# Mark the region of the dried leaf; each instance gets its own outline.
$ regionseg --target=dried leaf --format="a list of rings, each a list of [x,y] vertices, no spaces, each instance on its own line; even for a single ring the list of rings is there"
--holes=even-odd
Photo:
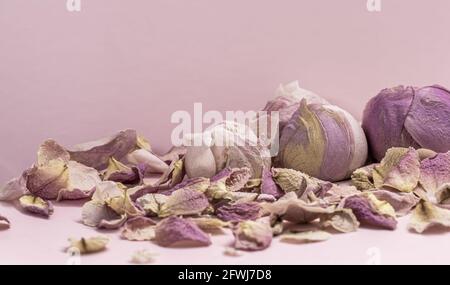
[[[356,217],[350,209],[344,209],[336,209],[333,213],[329,214],[321,214],[320,219],[321,225],[326,228],[326,227],[330,227],[340,232],[346,233],[355,231],[359,228],[359,223]]]
[[[87,166],[92,167],[98,170],[102,170],[106,168],[108,164],[108,160],[112,157],[118,160],[122,160],[125,156],[134,150],[137,146],[137,134],[135,130],[126,130],[112,136],[95,141],[85,143],[75,146],[69,151],[70,155],[70,159],[78,162]]]
[[[220,219],[224,221],[228,221],[237,222],[247,220],[255,220],[260,217],[260,212],[261,208],[259,204],[254,202],[248,202],[244,203],[226,204],[221,206],[216,209],[216,216]]]
[[[374,184],[376,188],[389,187],[402,192],[410,192],[414,190],[418,184],[420,173],[420,163],[417,151],[413,148],[396,148],[391,148],[387,151],[385,156],[379,165],[374,167],[373,176]]]
[[[254,221],[241,221],[233,231],[235,238],[234,247],[235,249],[251,251],[263,250],[270,246],[272,239],[272,231],[271,227],[267,224]]]
[[[52,203],[41,198],[33,195],[25,195],[19,198],[19,203],[22,208],[23,209],[28,212],[42,216],[47,217],[54,213],[52,212],[54,211]]]
[[[199,228],[196,224],[192,222],[178,217],[173,216],[168,218],[167,218],[158,223],[155,229],[155,242],[161,246],[166,247],[194,246],[209,246],[211,243],[210,237]]]
[[[85,254],[99,252],[105,250],[109,240],[107,237],[101,236],[96,236],[96,237],[76,239],[73,238],[69,239],[70,245],[71,246],[67,249],[76,248],[81,254]]]
[[[181,189],[174,191],[169,197],[166,202],[161,206],[161,210],[159,214],[160,217],[166,217],[174,215],[178,216],[181,215],[192,215],[199,214],[205,210],[209,205],[208,199],[206,197],[203,193],[189,189],[181,188]]]
[[[155,235],[155,228],[156,222],[149,218],[143,217],[136,217],[131,219],[126,222],[125,227],[121,233],[121,237],[128,240],[137,241],[146,241],[154,239]]]
[[[438,207],[427,201],[421,200],[417,205],[412,214],[408,227],[409,228],[416,231],[416,232],[421,233],[432,227],[436,226],[440,226],[448,228],[450,227],[450,210]]]
[[[314,242],[318,242],[327,240],[333,236],[329,233],[324,231],[306,231],[308,232],[303,232],[291,234],[284,234],[280,236],[280,240],[284,242],[293,243],[301,243]]]

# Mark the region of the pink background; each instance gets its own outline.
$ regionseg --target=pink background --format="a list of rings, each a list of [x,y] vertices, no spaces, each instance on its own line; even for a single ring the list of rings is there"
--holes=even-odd
[[[176,110],[192,111],[194,102],[203,102],[205,110],[249,110],[262,108],[279,84],[298,79],[303,87],[314,91],[360,118],[365,102],[383,88],[401,84],[422,85],[438,83],[450,87],[450,0],[382,0],[382,10],[379,14],[366,11],[366,0],[308,0],[223,0],[219,1],[203,0],[82,0],[82,11],[73,14],[65,10],[65,0],[0,0],[0,128],[2,139],[0,146],[0,183],[17,175],[34,161],[37,147],[45,138],[53,137],[65,146],[104,136],[125,128],[134,128],[148,137],[157,151],[164,151],[169,148],[171,129],[170,116]],[[41,219],[33,223],[37,228],[31,232],[29,217],[6,205],[1,209],[17,226],[0,234],[1,263],[64,262],[65,254],[44,256],[64,245],[69,233],[87,232],[91,229],[75,223],[73,227],[62,230],[68,218],[76,220],[79,216],[79,208],[59,206],[53,218],[56,224]],[[365,263],[367,248],[375,244],[383,248],[386,262],[413,262],[410,249],[422,250],[416,254],[418,262],[445,262],[423,246],[428,243],[420,236],[408,234],[404,228],[392,239],[404,255],[395,255],[396,249],[385,238],[385,232],[363,231],[361,237],[356,234],[344,235],[330,242],[327,251],[316,251],[318,245],[298,246],[299,258],[292,256],[282,261],[294,263],[316,262],[323,263]],[[280,251],[275,248],[237,261],[216,261],[245,263],[260,260],[271,263]],[[121,263],[129,253],[117,251],[103,254],[103,262]],[[193,260],[188,249],[185,255],[177,255],[178,262],[207,262],[207,255],[202,254]],[[22,246],[32,234],[39,246],[31,252]],[[358,245],[357,254],[347,255],[345,247]],[[214,252],[213,256],[221,256],[222,249],[211,248],[199,253]],[[175,262],[167,255],[159,260],[163,263]],[[7,248],[21,248],[27,252],[8,251]],[[85,262],[95,263],[95,256]],[[50,234],[55,240],[47,240]],[[122,257],[114,260],[114,254]]]

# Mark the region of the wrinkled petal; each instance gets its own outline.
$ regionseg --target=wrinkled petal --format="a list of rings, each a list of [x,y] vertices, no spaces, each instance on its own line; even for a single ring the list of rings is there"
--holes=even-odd
[[[102,203],[108,203],[112,198],[121,197],[123,196],[125,192],[117,183],[110,181],[103,181],[96,185],[95,191],[93,195],[92,196],[92,200],[95,201]]]
[[[271,195],[277,199],[284,195],[284,193],[281,189],[275,182],[272,176],[272,172],[268,169],[264,167],[262,174],[261,189],[261,193]]]
[[[381,162],[380,165],[374,167],[373,176],[374,184],[376,188],[389,187],[404,192],[410,192],[414,190],[419,182],[420,170],[420,164],[418,154],[416,150],[412,148],[392,148],[387,151],[386,155]]]
[[[38,150],[37,157],[37,165],[44,165],[48,164],[51,160],[57,159],[61,159],[62,161],[67,162],[70,160],[70,154],[63,147],[59,145],[56,141],[50,139],[45,141],[40,145],[40,146]]]
[[[42,216],[47,217],[54,213],[52,212],[54,211],[52,203],[50,201],[46,201],[43,199],[39,197],[31,195],[25,195],[19,198],[19,203],[22,209],[23,209],[28,212]]]
[[[344,207],[352,210],[353,214],[357,217],[358,221],[363,225],[368,225],[392,230],[396,228],[397,222],[393,216],[380,212],[367,198],[363,196],[359,196],[355,195],[345,199]]]
[[[101,182],[98,172],[93,168],[83,165],[74,161],[69,161],[67,164],[68,179],[66,187],[65,187],[58,192],[57,200],[61,200],[68,199],[70,200],[87,198],[91,196],[95,189],[96,185]]]
[[[160,213],[159,214],[160,217],[165,217],[175,215],[177,216],[182,215],[190,215],[199,214],[205,210],[209,205],[209,201],[203,193],[197,191],[181,188],[181,189],[174,191],[168,198],[164,204],[162,204]]]
[[[237,221],[252,220],[256,220],[260,216],[260,212],[261,208],[259,204],[254,202],[246,202],[248,203],[243,203],[227,204],[223,205],[216,209],[215,213],[218,218],[224,221],[231,221],[235,222]]]
[[[284,234],[280,236],[280,240],[284,242],[293,243],[301,243],[314,242],[318,242],[327,240],[333,236],[329,233],[324,231],[306,231],[308,232],[303,232],[291,234]]]
[[[216,233],[223,232],[223,229],[229,227],[230,225],[229,223],[213,217],[199,217],[197,218],[188,218],[189,221],[193,222],[202,230],[209,233]]]
[[[11,201],[16,200],[29,191],[26,187],[26,174],[25,174],[20,177],[16,178],[15,178],[9,181],[5,186],[0,189],[0,201]]]
[[[421,161],[420,168],[420,184],[428,193],[433,194],[437,191],[439,187],[446,183],[450,183],[450,152],[445,153],[440,153],[433,157],[425,159]]]
[[[171,162],[168,169],[163,173],[159,179],[156,184],[157,185],[167,184],[168,187],[171,188],[178,184],[182,182],[185,175],[184,165],[184,161],[181,159],[177,160],[175,160]]]
[[[272,239],[272,231],[271,227],[267,224],[253,221],[241,221],[233,231],[235,239],[234,246],[235,249],[251,251],[263,250],[270,246]]]
[[[143,178],[143,174],[138,167],[130,167],[113,158],[109,158],[108,166],[103,176],[103,180],[108,180],[130,185],[140,184]]]
[[[418,203],[420,199],[416,195],[411,192],[408,193],[391,191],[382,189],[378,189],[371,192],[377,199],[388,202],[394,209],[397,215],[402,216],[408,214],[414,206]]]
[[[436,226],[440,226],[448,228],[450,227],[450,210],[437,207],[431,203],[424,200],[421,200],[417,205],[412,214],[408,227],[409,228],[416,231],[416,232],[421,233],[430,228]]]
[[[362,193],[353,186],[341,185],[339,185],[333,184],[329,190],[328,190],[324,196],[323,201],[327,203],[328,204],[338,204],[344,199],[347,197],[355,195]]]
[[[107,204],[110,207],[117,213],[121,215],[125,214],[130,217],[132,217],[141,216],[145,214],[145,212],[139,208],[131,198],[127,190],[126,192],[125,190],[124,195],[116,197],[111,198]]]
[[[224,188],[228,191],[238,191],[245,187],[246,184],[249,180],[251,176],[250,169],[246,167],[241,168],[226,168],[221,171],[210,179],[211,181],[211,186]]]
[[[92,167],[98,170],[102,170],[106,168],[108,164],[108,160],[112,157],[118,160],[122,160],[126,155],[134,150],[137,146],[137,134],[135,130],[126,130],[112,136],[95,141],[85,143],[75,146],[69,150],[70,155],[70,159],[78,162],[87,166]]]
[[[319,197],[323,197],[327,191],[331,188],[332,184],[312,177],[304,173],[292,169],[282,168],[273,168],[272,173],[274,181],[278,184],[283,191],[287,193],[290,192],[294,192],[300,197],[306,197],[309,193],[313,193]]]
[[[351,179],[353,184],[357,189],[362,191],[365,190],[370,190],[375,188],[373,177],[373,173],[374,169],[379,164],[372,164],[365,166],[354,171],[352,175],[351,174]]]
[[[69,239],[70,245],[69,250],[72,248],[76,248],[81,254],[85,254],[99,252],[105,250],[109,240],[107,237],[101,236],[96,236],[96,237],[76,239],[74,238]]]
[[[158,223],[155,229],[155,242],[159,245],[164,247],[195,246],[209,246],[211,243],[210,237],[204,232],[194,223],[185,219],[180,218],[172,216],[172,217],[167,218]]]
[[[450,183],[445,183],[438,188],[435,194],[436,199],[436,203],[442,205],[450,205]]]
[[[197,178],[193,178],[187,179],[184,181],[176,185],[168,191],[163,194],[165,194],[169,195],[175,191],[181,189],[196,191],[202,193],[206,191],[210,185],[210,182],[208,178],[199,177]]]
[[[119,215],[112,209],[108,205],[95,201],[89,201],[83,205],[82,210],[82,218],[83,224],[88,226],[101,228],[112,229],[116,229],[120,227],[124,224],[126,220],[126,214]]]
[[[128,240],[137,241],[143,241],[150,240],[154,239],[155,235],[155,228],[156,222],[149,218],[143,217],[136,217],[131,219],[126,222],[125,227],[121,233],[121,237]]]
[[[318,218],[322,214],[331,213],[334,211],[330,208],[324,208],[318,204],[310,204],[300,199],[298,199],[294,192],[290,192],[281,198],[277,201],[273,203],[264,203],[261,205],[263,210],[268,213],[274,215],[278,216],[284,220],[295,223],[307,223],[312,221]]]
[[[337,210],[332,213],[328,214],[322,214],[320,217],[321,226],[326,227],[330,227],[340,232],[346,233],[355,231],[358,229],[359,225],[358,219],[356,217],[353,213],[351,209],[344,209],[346,208]]]

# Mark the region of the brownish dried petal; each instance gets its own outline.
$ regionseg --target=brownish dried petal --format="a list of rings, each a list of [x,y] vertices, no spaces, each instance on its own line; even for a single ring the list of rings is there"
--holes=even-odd
[[[125,214],[130,217],[142,216],[146,213],[143,210],[139,209],[135,203],[130,197],[128,191],[124,191],[124,195],[116,197],[113,198],[109,200],[108,205],[110,207],[117,213],[121,215]]]
[[[261,193],[263,194],[267,194],[271,195],[277,199],[284,195],[284,193],[282,189],[277,185],[273,179],[272,174],[272,173],[269,169],[265,168],[264,168],[262,172],[261,185]]]
[[[47,217],[54,213],[52,212],[54,211],[52,203],[41,198],[33,195],[25,195],[19,198],[19,203],[22,208],[23,209],[28,212],[42,216]]]
[[[211,243],[210,237],[204,232],[194,223],[190,221],[177,217],[172,216],[172,217],[167,218],[158,223],[155,229],[155,242],[161,246],[167,247],[196,246],[209,246]]]
[[[93,227],[112,229],[116,229],[120,227],[125,223],[126,219],[126,214],[119,215],[112,209],[107,205],[103,203],[96,201],[89,201],[83,205],[82,212],[82,218],[83,224]]]
[[[16,200],[29,191],[26,187],[26,174],[24,173],[25,174],[17,178],[15,178],[9,181],[5,186],[0,189],[0,201],[11,201]]]
[[[0,230],[6,229],[10,228],[10,224],[9,220],[5,217],[1,215],[0,216]]]
[[[205,210],[209,205],[209,201],[203,193],[193,190],[182,188],[181,189],[174,191],[169,197],[166,202],[161,206],[161,210],[159,214],[160,217],[165,217],[175,215],[190,215],[199,214]]]
[[[137,199],[136,202],[139,207],[145,211],[146,215],[153,216],[159,216],[161,213],[162,209],[162,205],[164,205],[169,197],[163,194],[151,193],[152,194],[147,194]]]
[[[322,214],[320,217],[321,226],[326,227],[330,227],[340,232],[349,233],[347,232],[352,232],[356,231],[359,226],[359,223],[356,217],[350,209],[339,209],[330,214]]]
[[[70,155],[63,147],[59,145],[56,141],[50,139],[48,140],[47,140],[41,144],[38,150],[37,157],[37,165],[44,165],[55,159],[60,159],[64,161],[64,162],[68,162],[70,159]]]
[[[138,184],[142,181],[143,175],[138,167],[130,167],[113,158],[109,158],[108,166],[103,176],[103,180],[108,180],[118,182],[125,184],[132,184],[130,185]]]
[[[175,160],[171,162],[168,169],[164,172],[156,183],[156,185],[168,184],[166,185],[170,188],[171,188],[180,183],[181,183],[185,175],[184,167],[184,163],[183,159],[178,159],[180,160]]]
[[[378,189],[370,192],[378,199],[387,202],[394,208],[396,215],[401,216],[408,214],[411,210],[420,200],[414,193],[410,192],[406,193],[404,192],[392,191],[384,189]]]
[[[128,240],[137,241],[143,241],[150,240],[154,239],[155,235],[155,228],[156,222],[149,218],[143,217],[136,217],[131,219],[126,222],[125,227],[121,233],[121,237]]]
[[[272,231],[271,227],[267,223],[263,223],[254,221],[244,221],[239,223],[233,231],[235,237],[234,248],[237,249],[251,251],[263,250],[270,246],[272,239]]]
[[[84,254],[93,253],[105,250],[109,240],[107,237],[101,236],[96,236],[96,237],[76,239],[73,238],[69,239],[70,244],[69,251],[71,248],[75,248],[82,254]]]
[[[450,210],[438,207],[427,201],[421,200],[417,205],[412,214],[408,227],[416,232],[421,233],[434,226],[439,226],[449,228],[450,226]]]
[[[375,188],[374,182],[373,179],[373,171],[376,166],[378,166],[378,164],[371,164],[358,169],[357,169],[352,173],[351,178],[353,185],[359,190],[370,190]]]
[[[213,217],[203,216],[204,217],[192,218],[188,218],[189,221],[193,222],[201,229],[206,232],[213,233],[222,233],[224,228],[228,227],[231,225],[229,223]]]
[[[101,171],[107,167],[109,158],[113,157],[118,160],[122,160],[126,155],[134,150],[137,146],[137,134],[135,130],[124,130],[115,135],[95,141],[89,142],[75,146],[69,151],[71,160],[73,160]]]
[[[245,203],[226,204],[221,206],[216,209],[216,216],[220,219],[224,221],[232,221],[234,222],[248,220],[255,220],[260,217],[260,212],[261,208],[259,204],[254,202],[243,202]]]

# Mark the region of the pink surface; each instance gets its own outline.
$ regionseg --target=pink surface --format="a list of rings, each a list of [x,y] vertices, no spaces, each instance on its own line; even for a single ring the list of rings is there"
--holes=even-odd
[[[365,102],[383,88],[399,84],[427,85],[437,83],[450,87],[450,16],[450,2],[446,0],[382,0],[382,12],[369,14],[364,0],[329,1],[321,0],[248,1],[172,0],[82,0],[82,11],[73,14],[65,10],[65,0],[0,0],[0,130],[3,138],[0,146],[0,184],[17,175],[34,161],[37,147],[45,138],[53,137],[65,146],[104,136],[125,128],[135,128],[148,137],[157,151],[169,149],[171,129],[170,116],[176,110],[192,111],[194,102],[203,102],[205,110],[260,109],[273,94],[277,85],[297,78],[303,87],[312,90],[359,117]],[[266,251],[233,258],[222,256],[223,246],[232,240],[230,236],[217,237],[213,247],[202,249],[172,250],[160,249],[149,243],[133,243],[113,239],[108,252],[82,258],[83,263],[126,263],[134,249],[149,248],[159,252],[158,263],[351,263],[364,264],[368,259],[367,250],[373,246],[380,249],[382,263],[450,263],[450,252],[447,235],[422,236],[408,233],[402,219],[399,229],[393,233],[384,231],[362,230],[356,233],[338,236],[324,243],[296,246],[278,243]],[[0,263],[65,263],[67,256],[61,250],[70,235],[93,234],[93,230],[77,223],[81,209],[71,206],[57,206],[55,215],[49,221],[28,216],[5,204],[0,204],[0,212],[8,216],[14,225],[11,229],[0,233]]]

